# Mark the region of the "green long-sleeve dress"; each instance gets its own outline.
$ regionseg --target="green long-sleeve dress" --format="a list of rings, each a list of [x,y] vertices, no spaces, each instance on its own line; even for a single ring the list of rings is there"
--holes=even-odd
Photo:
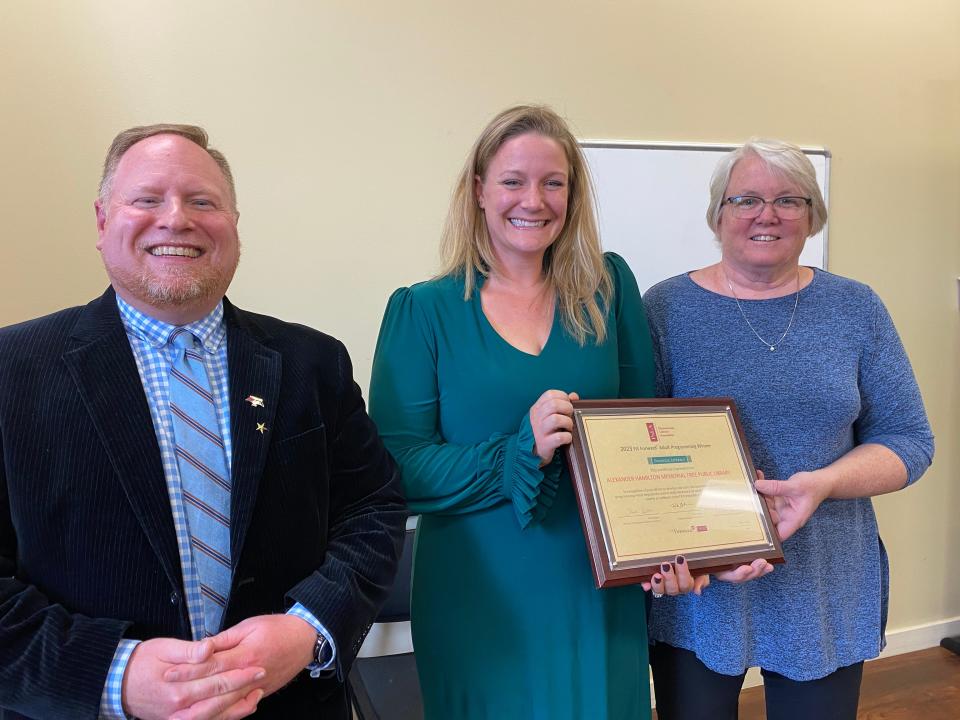
[[[478,291],[464,302],[462,278],[445,277],[397,290],[389,300],[376,349],[370,393],[371,412],[389,449],[399,462],[408,503],[421,517],[416,544],[412,596],[412,631],[427,720],[492,719],[630,719],[650,717],[644,596],[639,586],[595,590],[572,487],[560,454],[541,472],[527,411],[547,388],[578,392],[582,398],[642,397],[654,394],[654,370],[647,324],[634,276],[620,256],[606,255],[615,290],[604,343],[581,346],[564,330],[558,310],[549,340],[538,357],[517,350],[498,335],[483,314]]]

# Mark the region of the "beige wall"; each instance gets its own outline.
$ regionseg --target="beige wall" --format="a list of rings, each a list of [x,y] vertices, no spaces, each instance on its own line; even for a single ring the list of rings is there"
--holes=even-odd
[[[549,102],[569,118],[583,138],[735,142],[760,133],[832,150],[830,269],[871,284],[887,302],[914,363],[938,440],[937,463],[916,488],[876,501],[893,566],[891,630],[960,616],[960,489],[957,277],[960,271],[960,5],[954,0],[916,0],[910,3],[816,0],[802,3],[610,0],[586,2],[326,1],[74,1],[0,2],[0,207],[4,221],[0,325],[86,301],[106,285],[97,254],[92,203],[102,155],[116,130],[134,124],[173,120],[203,124],[231,159],[239,182],[244,259],[230,296],[242,305],[307,323],[342,337],[354,354],[358,378],[365,387],[382,308],[391,289],[429,276],[435,267],[437,238],[452,181],[474,136],[493,112],[518,101]],[[837,592],[852,592],[837,572]]]

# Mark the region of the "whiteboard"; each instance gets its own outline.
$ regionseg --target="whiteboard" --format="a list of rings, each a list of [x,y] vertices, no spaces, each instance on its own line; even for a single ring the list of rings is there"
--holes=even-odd
[[[624,257],[636,276],[641,292],[663,279],[715,263],[720,259],[719,247],[706,223],[705,214],[709,199],[709,181],[715,167],[724,153],[734,150],[736,145],[653,143],[632,143],[590,140],[581,142],[594,183],[601,240],[604,250],[613,251]],[[808,240],[800,259],[800,264],[826,268],[827,250],[827,226]],[[830,153],[825,149],[803,148],[814,166],[820,187],[829,208],[828,186]]]

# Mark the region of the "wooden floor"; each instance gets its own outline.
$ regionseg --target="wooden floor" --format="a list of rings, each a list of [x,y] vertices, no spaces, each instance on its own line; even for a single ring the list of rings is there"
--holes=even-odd
[[[960,720],[960,656],[939,647],[871,661],[865,664],[858,720]],[[761,720],[765,719],[763,689],[759,686],[744,690],[741,694],[739,720]]]

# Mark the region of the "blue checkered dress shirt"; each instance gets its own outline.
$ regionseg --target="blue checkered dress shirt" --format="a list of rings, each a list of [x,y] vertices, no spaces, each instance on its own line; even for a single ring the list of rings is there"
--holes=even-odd
[[[203,614],[199,578],[193,562],[186,513],[182,496],[177,460],[174,451],[174,431],[169,409],[169,373],[177,350],[167,343],[170,335],[177,327],[154,319],[136,310],[117,295],[117,301],[121,318],[129,340],[148,402],[161,456],[178,546],[184,590],[193,639],[201,639]],[[206,354],[205,361],[215,402],[217,419],[224,442],[228,472],[232,472],[232,447],[230,430],[226,328],[223,322],[223,305],[221,301],[209,315],[184,327],[197,337]],[[139,641],[124,639],[119,644],[109,671],[101,699],[101,718],[121,720],[126,717],[123,711],[121,694],[123,674],[130,657]],[[312,675],[333,665],[335,650],[330,634],[305,607],[298,603],[288,612],[307,621],[327,640],[327,656],[322,666],[311,665]]]

